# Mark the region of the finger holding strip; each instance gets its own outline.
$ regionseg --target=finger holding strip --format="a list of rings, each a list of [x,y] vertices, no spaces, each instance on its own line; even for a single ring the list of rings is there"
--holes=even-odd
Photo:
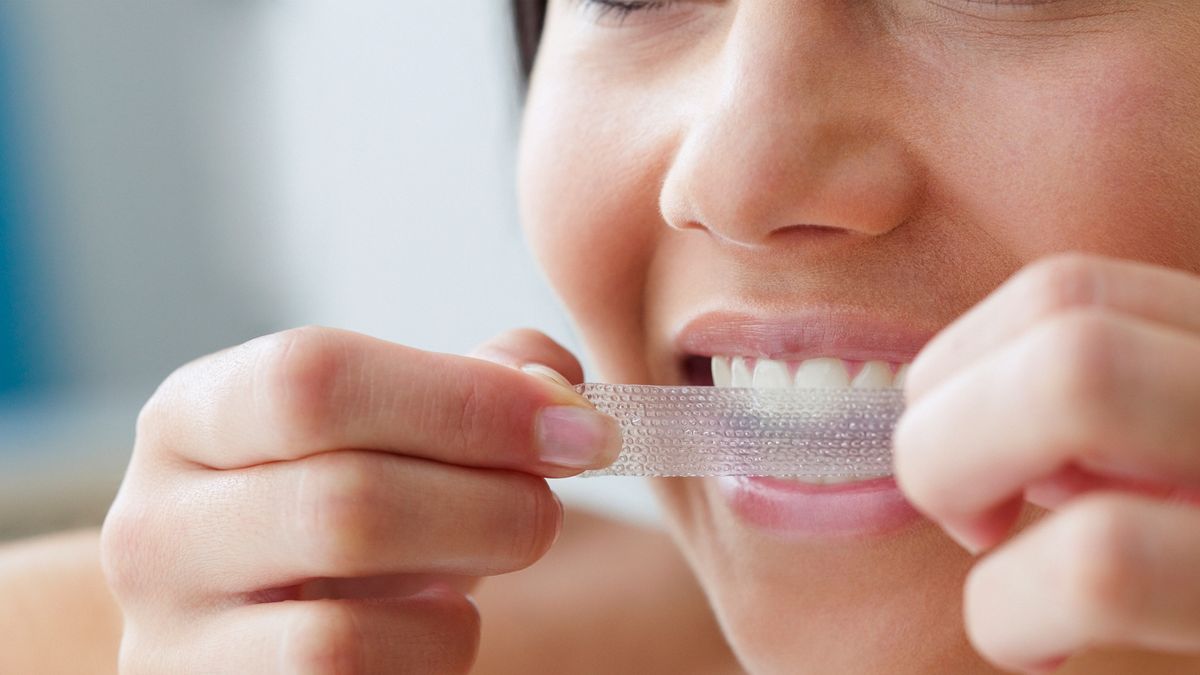
[[[1028,266],[936,336],[915,359],[907,375],[906,391],[911,401],[922,397],[960,370],[1048,319],[1073,311],[1096,309],[1127,315],[1187,332],[1200,333],[1200,277],[1187,272],[1143,263],[1081,254],[1062,254],[1040,260]]]
[[[1196,439],[1200,437],[1200,385],[1200,342],[1192,335],[1125,316],[1092,310],[1075,312],[1045,323],[1006,348],[963,371],[908,408],[895,430],[895,465],[897,480],[911,502],[971,549],[993,546],[1009,529],[1018,511],[1012,507],[1027,487],[1071,465],[1093,472],[1187,487],[1200,487],[1200,453],[1196,452]]]
[[[304,328],[268,336],[188,365],[170,377],[144,408],[138,424],[139,446],[209,468],[236,469],[274,461],[288,461],[341,448],[368,448],[467,466],[520,470],[557,478],[610,463],[621,447],[615,420],[596,413],[589,403],[570,390],[511,368],[474,358],[427,352],[348,332],[322,328]]]

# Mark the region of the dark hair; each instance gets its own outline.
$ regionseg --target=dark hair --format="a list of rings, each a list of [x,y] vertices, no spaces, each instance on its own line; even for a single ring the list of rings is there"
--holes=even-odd
[[[522,76],[527,81],[532,70],[543,28],[548,0],[511,0],[515,33]]]

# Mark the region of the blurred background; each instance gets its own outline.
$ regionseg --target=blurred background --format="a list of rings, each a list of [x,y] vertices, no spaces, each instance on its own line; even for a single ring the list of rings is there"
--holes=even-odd
[[[0,0],[0,540],[100,522],[128,461],[137,411],[164,376],[191,359],[265,333],[311,323],[341,327],[435,351],[464,352],[496,332],[515,326],[536,326],[578,352],[579,344],[521,240],[512,182],[520,99],[506,3],[484,0],[420,3],[368,0],[354,2],[182,0]],[[566,501],[645,523],[657,517],[643,485],[635,479],[605,478],[554,483]]]

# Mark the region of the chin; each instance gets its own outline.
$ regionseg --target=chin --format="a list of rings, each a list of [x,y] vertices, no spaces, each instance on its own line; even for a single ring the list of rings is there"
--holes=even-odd
[[[899,527],[871,534],[798,536],[793,532],[784,533],[747,521],[730,506],[718,479],[657,479],[652,482],[671,531],[705,591],[721,627],[743,666],[751,673],[995,673],[970,648],[962,623],[961,592],[972,558],[926,520],[916,518]]]

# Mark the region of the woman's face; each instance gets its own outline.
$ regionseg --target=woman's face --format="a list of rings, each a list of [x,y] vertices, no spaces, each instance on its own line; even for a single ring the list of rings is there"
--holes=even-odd
[[[1082,249],[1200,271],[1200,6],[1192,0],[697,0],[628,3],[648,7],[628,13],[587,0],[553,0],[527,106],[520,164],[520,196],[526,234],[548,277],[581,331],[602,380],[662,384],[706,383],[693,367],[712,356],[784,360],[790,377],[808,358],[836,357],[807,369],[849,368],[849,378],[869,360],[895,365],[910,360],[928,338],[1025,264],[1053,252]],[[889,486],[804,487],[717,479],[674,479],[655,485],[674,529],[743,664],[756,671],[866,672],[873,670],[967,671],[977,665],[963,635],[959,597],[970,558],[930,525],[906,509]]]

